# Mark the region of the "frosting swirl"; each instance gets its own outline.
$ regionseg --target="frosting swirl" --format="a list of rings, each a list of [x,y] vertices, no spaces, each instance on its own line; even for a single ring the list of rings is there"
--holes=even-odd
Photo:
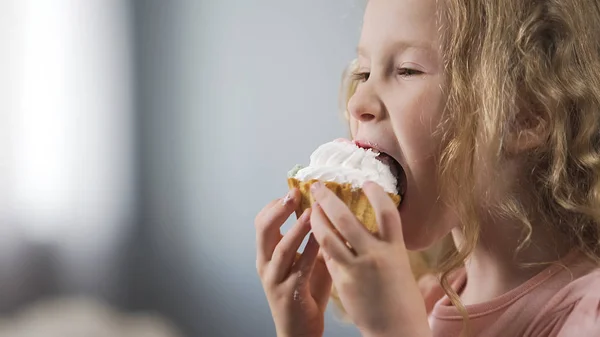
[[[390,193],[397,194],[396,179],[392,173],[389,166],[377,159],[379,154],[374,152],[370,149],[364,149],[359,147],[353,143],[348,141],[335,141],[326,143],[320,146],[311,154],[309,166],[303,168],[298,166],[288,174],[289,177],[297,179],[301,181],[308,181],[314,179],[334,182],[342,184],[349,183],[354,188],[358,189],[367,181],[372,181],[380,185],[386,192]]]

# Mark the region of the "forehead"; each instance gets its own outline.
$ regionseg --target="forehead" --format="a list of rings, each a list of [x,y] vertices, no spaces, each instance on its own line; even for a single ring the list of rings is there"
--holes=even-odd
[[[364,17],[363,26],[359,46],[359,53],[363,54],[383,51],[379,49],[387,49],[395,47],[410,47],[437,50],[439,45],[439,36],[437,24],[436,0],[370,0],[367,5]]]

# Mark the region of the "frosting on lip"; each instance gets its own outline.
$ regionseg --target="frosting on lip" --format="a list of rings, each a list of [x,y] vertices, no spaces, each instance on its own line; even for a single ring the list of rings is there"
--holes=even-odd
[[[379,154],[370,149],[364,149],[349,141],[344,141],[337,140],[320,145],[310,156],[310,163],[308,167],[296,166],[293,170],[288,173],[289,177],[297,179],[301,181],[307,181],[315,179],[325,181],[329,181],[343,184],[347,183],[351,184],[353,188],[359,189],[367,181],[372,181],[380,185],[386,192],[396,194],[398,193],[396,185],[396,178],[391,171],[390,167],[378,159]]]

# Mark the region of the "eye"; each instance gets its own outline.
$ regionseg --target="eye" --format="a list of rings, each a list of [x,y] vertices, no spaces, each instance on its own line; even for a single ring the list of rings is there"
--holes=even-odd
[[[416,76],[417,75],[422,75],[423,73],[422,71],[410,68],[398,68],[397,70],[397,74],[404,77]]]
[[[353,80],[361,82],[366,82],[369,78],[370,76],[370,72],[354,72],[352,75]]]

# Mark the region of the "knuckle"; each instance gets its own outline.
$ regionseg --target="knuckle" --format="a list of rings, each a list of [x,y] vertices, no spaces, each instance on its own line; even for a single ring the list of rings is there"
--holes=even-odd
[[[381,220],[384,222],[393,222],[397,220],[398,216],[397,210],[393,209],[386,208],[382,210],[381,209],[380,214]]]
[[[264,228],[264,226],[261,220],[263,220],[258,218],[254,219],[254,229],[258,232],[262,232]]]
[[[322,238],[320,245],[324,250],[328,250],[328,249],[332,248],[332,242],[333,238],[329,235],[324,235]]]
[[[354,292],[355,284],[353,280],[354,276],[353,276],[349,273],[342,273],[338,279],[336,284],[336,288],[338,288],[340,292],[342,292],[348,294],[352,292]]]
[[[306,266],[302,266],[297,270],[290,274],[290,278],[295,285],[298,286],[303,285],[307,279],[310,274],[310,271]]]
[[[262,214],[260,213],[259,213],[255,216],[254,220],[254,224],[256,228],[260,222],[261,223],[262,218]]]
[[[297,221],[284,236],[286,236],[288,240],[289,239],[296,237],[298,237],[303,232],[304,228],[303,224],[299,221]]]
[[[256,223],[255,226],[255,231],[257,241],[258,239],[258,238],[267,236],[267,235],[270,230],[268,224],[262,223]]]
[[[278,246],[273,253],[271,261],[280,262],[284,260],[288,254],[285,248]]]
[[[274,199],[261,210],[256,216],[254,220],[255,226],[257,229],[266,227],[279,212],[281,212],[281,207],[277,207],[280,204],[279,199]]]
[[[257,220],[261,218],[271,209],[273,204],[274,204],[274,201],[272,201],[266,205],[260,210],[256,216],[255,220]]]
[[[255,219],[254,221],[254,225],[257,232],[261,232],[264,231],[267,226],[266,227],[265,222],[262,216],[258,215]]]
[[[336,224],[339,229],[341,229],[345,230],[349,228],[353,220],[353,215],[348,214],[345,212],[336,216]]]
[[[258,234],[259,233],[263,233],[269,230],[273,223],[273,219],[269,217],[270,218],[263,218],[258,220],[260,221],[255,221],[255,228]]]
[[[377,255],[373,254],[364,254],[360,260],[360,261],[359,265],[357,269],[370,272],[376,271],[383,267],[383,265],[382,261]]]
[[[255,265],[257,273],[261,278],[264,273],[264,264],[260,261],[257,259]]]
[[[293,275],[291,275],[294,280],[296,284],[301,285],[303,282],[305,278],[305,271],[301,270],[300,270],[293,272]]]
[[[290,291],[286,289],[285,290],[279,289],[274,295],[275,299],[282,307],[283,308],[288,308],[292,306],[292,296]]]
[[[326,204],[324,203],[329,203],[333,200],[332,199],[333,194],[328,192],[330,191],[327,189],[322,189],[320,195],[321,203]]]
[[[271,268],[265,268],[261,277],[262,282],[264,287],[269,289],[272,291],[278,288],[278,283],[275,278],[275,274],[273,270],[268,270]]]

